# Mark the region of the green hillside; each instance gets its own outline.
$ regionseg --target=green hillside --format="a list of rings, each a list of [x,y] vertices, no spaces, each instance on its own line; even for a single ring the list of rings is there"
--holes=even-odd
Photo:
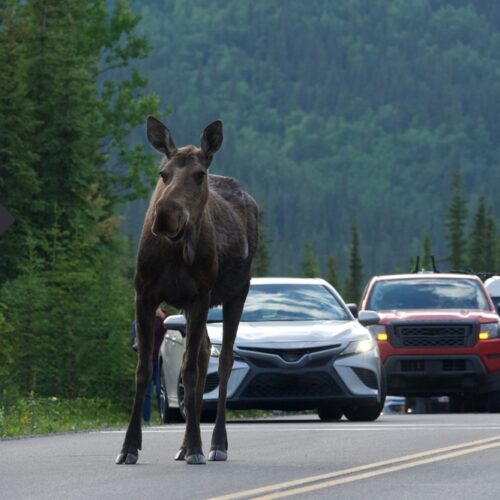
[[[475,0],[338,0],[229,2],[221,0],[135,0],[133,7],[143,18],[139,27],[154,47],[150,57],[138,67],[149,79],[149,89],[160,95],[162,106],[172,108],[172,116],[163,116],[178,144],[197,142],[203,126],[220,117],[225,125],[225,142],[212,167],[214,172],[239,177],[264,208],[274,274],[299,273],[305,243],[311,243],[325,273],[328,255],[335,254],[342,277],[346,272],[352,221],[359,224],[365,278],[372,274],[407,268],[409,258],[419,252],[425,232],[431,236],[433,252],[444,257],[448,250],[443,233],[447,207],[451,201],[453,173],[460,172],[470,213],[475,209],[478,197],[483,194],[500,216],[500,168],[499,164],[500,112],[500,3]],[[125,232],[138,233],[146,203],[134,204],[126,209]]]

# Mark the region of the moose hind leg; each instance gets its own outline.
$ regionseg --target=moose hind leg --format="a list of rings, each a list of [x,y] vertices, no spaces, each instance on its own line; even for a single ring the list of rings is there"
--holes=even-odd
[[[239,322],[248,290],[248,285],[242,294],[230,302],[223,303],[223,342],[221,352],[219,356],[219,395],[216,421],[212,437],[211,448],[208,459],[211,461],[223,461],[227,460],[227,456],[228,444],[226,426],[226,412],[227,384],[232,369],[233,361],[233,348]]]
[[[130,421],[123,444],[122,448],[115,461],[116,464],[134,464],[138,462],[139,451],[142,447],[142,438],[141,419],[145,393],[147,385],[151,381],[152,371],[153,337],[154,307],[146,307],[136,301],[136,322],[138,345],[138,361],[136,371],[136,392]]]

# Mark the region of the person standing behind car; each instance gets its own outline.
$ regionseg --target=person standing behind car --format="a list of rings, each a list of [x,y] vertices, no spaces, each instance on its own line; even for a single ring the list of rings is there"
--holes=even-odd
[[[160,384],[159,361],[159,353],[161,344],[164,338],[165,330],[163,323],[165,319],[169,314],[167,308],[160,306],[156,310],[154,322],[154,335],[153,358],[153,370],[151,382],[147,385],[143,408],[143,419],[145,423],[149,423],[151,416],[151,391],[153,386],[155,393],[158,413],[160,413]],[[132,347],[134,351],[137,351],[137,346],[136,323],[134,318],[132,325]]]

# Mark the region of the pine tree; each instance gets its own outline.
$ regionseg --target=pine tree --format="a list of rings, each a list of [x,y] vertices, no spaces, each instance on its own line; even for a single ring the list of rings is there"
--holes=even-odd
[[[448,241],[449,251],[449,255],[446,260],[450,263],[452,269],[459,270],[465,268],[466,252],[465,224],[467,213],[466,203],[461,188],[461,179],[459,173],[455,173],[453,183],[454,191],[452,199],[448,209],[448,216],[446,224],[447,231],[445,237]]]
[[[340,287],[340,281],[338,275],[336,257],[332,254],[329,258],[327,264],[327,276],[326,280],[341,294]]]
[[[301,273],[303,277],[311,277],[311,278],[320,276],[320,269],[318,261],[315,255],[311,245],[307,243],[304,248],[304,255],[303,260],[301,266]]]
[[[31,147],[36,125],[33,106],[27,97],[28,90],[27,73],[28,67],[27,60],[28,56],[24,42],[28,35],[24,9],[16,4],[12,3],[0,9],[0,100],[0,202],[15,217],[15,222],[0,239],[0,284],[6,279],[14,277],[23,258],[26,258],[26,248],[24,244],[32,228],[30,222],[33,211],[33,198],[40,193],[40,183],[34,168],[38,153]]]
[[[422,248],[422,255],[420,263],[421,267],[427,270],[432,269],[432,264],[431,259],[432,255],[431,244],[431,239],[429,234],[425,234],[423,239]]]
[[[259,218],[258,239],[258,243],[255,256],[252,262],[252,276],[258,277],[269,276],[270,268],[270,258],[267,245],[269,241],[267,237],[264,219],[264,212],[263,208],[259,208]]]
[[[114,213],[118,202],[141,192],[149,168],[157,159],[141,162],[145,155],[125,146],[124,137],[150,112],[155,112],[157,101],[141,94],[146,81],[135,73],[117,83],[104,81],[104,69],[125,68],[131,60],[145,54],[145,40],[132,34],[139,19],[131,14],[127,0],[117,0],[111,8],[106,0],[13,0],[0,6],[0,82],[5,93],[0,95],[0,192],[9,211],[20,218],[14,225],[17,231],[7,231],[0,240],[2,255],[0,271],[0,325],[7,325],[9,335],[0,334],[3,344],[1,359],[10,369],[0,369],[0,390],[94,397],[100,394],[114,399],[127,398],[132,376],[124,382],[124,373],[133,373],[133,361],[125,332],[129,329],[133,303],[131,281],[125,277],[130,273],[130,258],[119,235],[119,220]],[[121,162],[120,172],[114,171],[113,160]]]
[[[496,249],[497,241],[496,226],[492,208],[488,206],[485,224],[484,251],[484,271],[488,272],[495,272],[497,265],[496,255],[497,253],[497,247]]]
[[[84,48],[82,23],[85,18],[85,3],[74,0],[29,0],[26,6],[29,18],[30,34],[26,42],[29,52],[29,65],[28,76],[30,92],[29,97],[34,106],[35,115],[38,125],[35,130],[30,145],[37,154],[36,175],[43,190],[43,197],[37,198],[33,224],[42,230],[40,237],[45,233],[45,228],[54,224],[54,210],[58,212],[58,223],[63,231],[69,230],[71,234],[77,233],[80,226],[88,226],[92,221],[94,208],[92,190],[97,188],[98,193],[102,189],[101,164],[96,156],[100,139],[94,135],[94,129],[98,116],[94,105],[96,90],[90,71],[90,60]]]
[[[150,186],[146,181],[156,160],[141,146],[131,149],[124,141],[130,132],[147,114],[157,111],[157,97],[141,95],[147,81],[134,70],[128,79],[124,72],[120,81],[107,81],[108,70],[125,68],[133,58],[144,57],[149,49],[145,39],[133,34],[139,18],[131,13],[127,0],[118,0],[110,10],[105,0],[29,0],[25,2],[13,0],[0,6],[1,31],[0,78],[2,93],[0,100],[0,192],[3,203],[17,221],[1,240],[0,282],[17,274],[17,264],[27,252],[29,238],[36,242],[37,251],[44,255],[49,245],[46,239],[47,231],[55,223],[54,214],[58,214],[57,223],[67,237],[79,239],[89,237],[98,245],[103,242],[103,227],[111,225],[117,203],[144,194]]]
[[[362,267],[363,269],[360,253],[360,245],[359,230],[357,224],[353,222],[352,227],[352,241],[349,258],[348,275],[345,284],[345,299],[349,302],[357,302],[360,298],[362,282]]]
[[[487,266],[485,248],[485,242],[487,230],[487,210],[485,198],[481,196],[478,201],[477,209],[475,213],[472,227],[469,238],[469,266],[474,272],[487,271]]]

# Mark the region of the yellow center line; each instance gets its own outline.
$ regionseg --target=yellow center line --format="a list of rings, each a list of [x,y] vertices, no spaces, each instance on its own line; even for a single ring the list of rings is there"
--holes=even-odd
[[[256,500],[272,500],[310,492],[321,489],[335,486],[346,483],[369,478],[418,466],[458,457],[477,452],[497,447],[500,447],[500,441],[498,442],[484,445],[439,455],[424,459],[408,462],[404,464],[397,465],[346,477],[302,487],[253,498]]]
[[[232,493],[218,497],[214,497],[208,500],[233,500],[251,497],[267,499],[284,497],[348,482],[387,473],[441,460],[500,446],[500,435],[494,437],[477,440],[394,458],[332,472],[289,481]],[[343,478],[312,485],[301,488],[297,487],[346,475],[386,466],[390,466],[394,464],[400,464],[382,470],[372,471]],[[287,491],[261,497],[255,496],[270,493],[288,488]],[[430,456],[440,454],[437,458]],[[414,462],[402,464],[411,460]]]

